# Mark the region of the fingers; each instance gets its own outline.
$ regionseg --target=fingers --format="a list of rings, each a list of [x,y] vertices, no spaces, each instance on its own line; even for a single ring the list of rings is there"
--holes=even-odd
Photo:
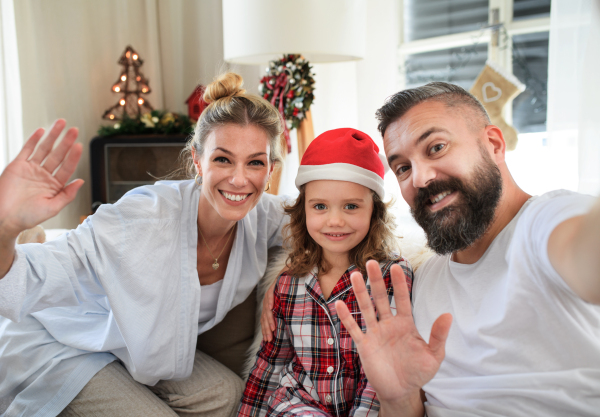
[[[356,344],[359,344],[362,340],[364,336],[362,330],[355,321],[349,311],[347,306],[340,300],[335,302],[335,307],[339,318]]]
[[[265,315],[267,320],[268,327],[271,331],[275,331],[275,321],[274,316],[272,312],[273,300],[272,302],[273,297],[274,296],[270,295],[270,299],[268,304],[268,308]]]
[[[390,307],[390,305],[386,287],[379,264],[373,260],[367,262],[366,266],[371,288],[371,295],[373,296],[373,300],[379,314],[379,320],[393,317]]]
[[[445,344],[448,336],[452,321],[452,315],[449,313],[445,313],[439,317],[434,323],[432,327],[430,336],[429,345],[432,352],[435,358],[441,363],[444,358],[445,354]]]
[[[78,128],[70,128],[66,133],[64,137],[61,141],[49,154],[43,163],[42,167],[43,166],[51,175],[55,170],[63,161],[65,157],[72,148],[75,141],[76,141],[78,134]]]
[[[43,136],[45,129],[39,128],[32,134],[26,142],[21,150],[15,159],[28,160],[34,151],[37,144]]]
[[[371,328],[377,324],[377,320],[371,299],[366,287],[362,274],[358,272],[352,272],[351,279],[352,285],[359,307],[368,329]]]
[[[270,342],[273,337],[273,333],[276,328],[275,319],[272,311],[274,302],[274,292],[275,282],[267,289],[263,301],[263,305],[261,317],[261,331],[263,335],[263,340]]]
[[[39,144],[38,148],[35,152],[29,162],[40,164],[48,155],[51,151],[56,140],[65,127],[66,123],[64,119],[58,119],[51,128],[48,134],[44,140]]]
[[[405,275],[400,265],[396,264],[391,267],[392,285],[394,289],[394,296],[396,304],[397,315],[410,318],[412,321],[412,310],[408,288]]]
[[[65,158],[63,163],[54,175],[54,176],[61,184],[65,184],[74,172],[82,153],[82,145],[76,142],[71,148],[69,152]]]
[[[48,200],[49,210],[51,213],[55,214],[59,212],[74,199],[78,191],[84,183],[84,181],[80,179],[76,179],[70,183],[59,192],[55,197],[50,200]]]
[[[267,314],[264,310],[261,316],[261,332],[263,336],[263,340],[267,342],[268,342],[272,341],[273,335],[272,336],[272,331],[270,330],[270,326],[266,317],[268,313]]]

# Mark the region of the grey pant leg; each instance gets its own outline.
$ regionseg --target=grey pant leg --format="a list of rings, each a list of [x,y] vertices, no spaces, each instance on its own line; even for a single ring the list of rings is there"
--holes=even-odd
[[[174,381],[175,380],[161,381],[153,387],[147,387],[173,409],[179,416],[194,417],[226,417],[235,416],[243,393],[244,384],[240,377],[216,360],[201,351],[197,350],[195,355],[193,371],[190,377],[184,380]]]
[[[58,417],[146,417],[150,416],[163,417],[177,417],[176,413],[171,409],[144,385],[134,381],[128,371],[119,363],[115,361],[109,364],[95,375],[66,408],[60,413]]]
[[[135,381],[124,367],[119,362],[112,362],[94,376],[72,402],[61,412],[60,417],[119,417],[123,416],[134,417],[174,417],[178,416],[195,417],[226,417],[235,416],[244,388],[244,383],[235,373],[211,357],[197,350],[195,355],[193,371],[190,377],[177,381],[161,381],[151,388]]]

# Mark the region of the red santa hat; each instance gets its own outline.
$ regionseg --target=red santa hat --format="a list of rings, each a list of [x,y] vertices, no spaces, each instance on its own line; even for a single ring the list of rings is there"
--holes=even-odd
[[[384,195],[384,167],[378,154],[379,149],[372,139],[365,133],[351,128],[341,128],[325,132],[313,140],[303,155],[296,179],[295,184],[298,188],[302,185],[314,180],[333,180],[354,182],[362,185],[374,191],[383,199]]]

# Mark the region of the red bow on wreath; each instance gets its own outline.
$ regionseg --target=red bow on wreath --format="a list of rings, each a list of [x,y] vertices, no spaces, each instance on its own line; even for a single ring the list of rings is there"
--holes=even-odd
[[[279,98],[279,102],[278,109],[281,115],[284,128],[284,133],[286,140],[288,154],[291,152],[291,140],[289,135],[289,131],[287,127],[287,123],[285,121],[284,107],[284,103],[285,87],[287,86],[288,78],[286,73],[282,72],[277,78],[274,85],[272,86],[268,83],[266,83],[267,88],[274,90],[272,99],[271,104],[275,106],[276,99]]]

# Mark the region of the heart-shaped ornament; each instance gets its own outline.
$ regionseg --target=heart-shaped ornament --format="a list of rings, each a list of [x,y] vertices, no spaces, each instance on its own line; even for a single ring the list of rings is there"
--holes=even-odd
[[[495,86],[493,82],[486,82],[482,87],[482,93],[484,102],[489,103],[497,100],[501,97],[502,93],[501,89]]]

